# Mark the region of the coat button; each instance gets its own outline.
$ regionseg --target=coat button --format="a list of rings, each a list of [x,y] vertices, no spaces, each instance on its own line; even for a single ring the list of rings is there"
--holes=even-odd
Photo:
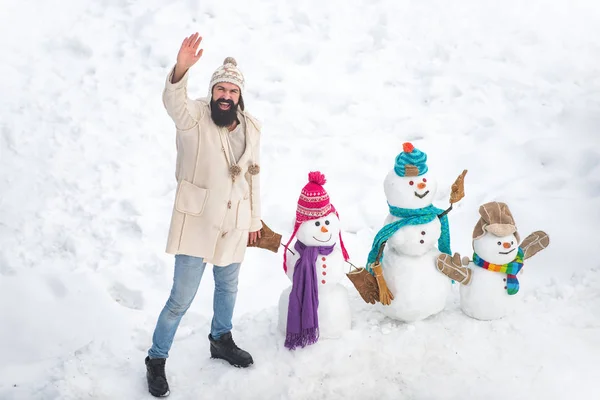
[[[326,271],[324,271],[323,270],[322,275],[326,275]]]
[[[328,266],[324,264],[323,263],[322,267],[325,268]]]
[[[324,284],[327,282],[324,280],[321,281],[323,285]]]
[[[507,289],[507,286],[505,286],[504,289]]]
[[[326,261],[326,257],[322,257],[322,261]]]
[[[505,282],[508,280],[505,278],[502,280]]]
[[[424,240],[420,240],[420,243],[423,244],[424,244]]]
[[[427,233],[424,231],[422,231],[421,234],[424,235]]]

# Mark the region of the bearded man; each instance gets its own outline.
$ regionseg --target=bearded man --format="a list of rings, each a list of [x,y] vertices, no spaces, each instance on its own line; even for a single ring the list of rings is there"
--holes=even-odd
[[[228,56],[213,74],[209,86],[209,95],[206,99],[194,100],[187,97],[188,70],[202,57],[203,49],[198,50],[202,39],[197,32],[184,40],[177,56],[177,63],[168,76],[163,94],[163,103],[176,128],[177,158],[176,169],[177,189],[168,237],[167,252],[175,255],[174,278],[170,296],[159,317],[153,336],[152,345],[145,360],[149,393],[161,398],[170,394],[165,372],[165,363],[180,321],[194,299],[207,263],[212,264],[215,284],[212,321],[209,336],[211,357],[225,360],[234,366],[247,367],[253,363],[252,355],[236,346],[232,336],[232,318],[237,292],[239,271],[248,244],[253,245],[261,236],[261,226],[259,169],[260,123],[245,111],[243,97],[245,80],[234,59]]]

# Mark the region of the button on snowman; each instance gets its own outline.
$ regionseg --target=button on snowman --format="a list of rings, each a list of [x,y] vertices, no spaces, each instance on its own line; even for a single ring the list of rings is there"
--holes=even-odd
[[[404,143],[402,152],[396,157],[394,169],[389,172],[384,181],[384,190],[390,213],[384,222],[384,226],[377,234],[372,246],[367,264],[369,270],[375,261],[380,248],[385,244],[385,249],[381,263],[385,280],[394,297],[390,305],[382,306],[381,310],[391,318],[407,322],[421,320],[443,310],[451,290],[451,280],[436,269],[435,261],[440,251],[450,254],[450,241],[448,220],[443,210],[436,208],[432,204],[437,188],[436,180],[428,171],[426,154],[416,148],[410,143]]]
[[[323,186],[326,182],[325,176],[319,172],[310,172],[309,181],[302,189],[298,203],[294,231],[287,244],[284,254],[284,270],[292,282],[292,286],[281,293],[279,304],[279,329],[286,333],[285,347],[293,349],[315,343],[319,337],[334,338],[341,336],[343,332],[351,328],[351,315],[346,288],[340,282],[345,279],[345,270],[344,263],[348,258],[341,236],[339,216]],[[294,238],[297,238],[292,249],[288,247]]]
[[[528,236],[519,246],[520,239],[514,219],[507,205],[500,202],[490,202],[481,206],[479,210],[480,218],[473,232],[473,246],[474,252],[472,260],[465,258],[461,264],[468,265],[468,269],[461,265],[460,256],[457,252],[452,259],[445,254],[438,257],[437,266],[443,272],[449,274],[454,271],[463,271],[464,280],[456,279],[463,284],[460,288],[460,301],[463,312],[473,318],[483,320],[493,320],[501,318],[511,313],[519,303],[521,291],[518,275],[524,265],[524,261],[549,245],[549,238],[547,234],[541,231],[537,231]]]

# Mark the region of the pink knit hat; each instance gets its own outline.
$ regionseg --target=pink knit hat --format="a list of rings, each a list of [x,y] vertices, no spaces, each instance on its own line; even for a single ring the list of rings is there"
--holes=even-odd
[[[309,181],[302,190],[299,199],[296,214],[296,219],[292,235],[285,247],[287,249],[295,236],[301,224],[304,222],[317,219],[333,213],[339,218],[339,216],[334,206],[330,203],[330,199],[328,194],[323,187],[326,182],[325,176],[320,172],[316,171],[308,174]],[[340,230],[339,238],[342,251],[345,261],[349,258],[348,254],[343,243]],[[285,271],[287,271],[286,263],[287,257],[287,251],[284,251],[284,262],[283,266]]]

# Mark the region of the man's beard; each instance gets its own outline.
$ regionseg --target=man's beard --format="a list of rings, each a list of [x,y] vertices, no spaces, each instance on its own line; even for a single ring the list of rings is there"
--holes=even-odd
[[[213,99],[211,99],[211,115],[212,119],[217,126],[222,127],[227,127],[231,125],[237,118],[237,113],[238,105],[231,100],[227,100],[221,99],[216,101]],[[223,110],[219,107],[218,103],[225,103],[230,105],[229,109]]]

